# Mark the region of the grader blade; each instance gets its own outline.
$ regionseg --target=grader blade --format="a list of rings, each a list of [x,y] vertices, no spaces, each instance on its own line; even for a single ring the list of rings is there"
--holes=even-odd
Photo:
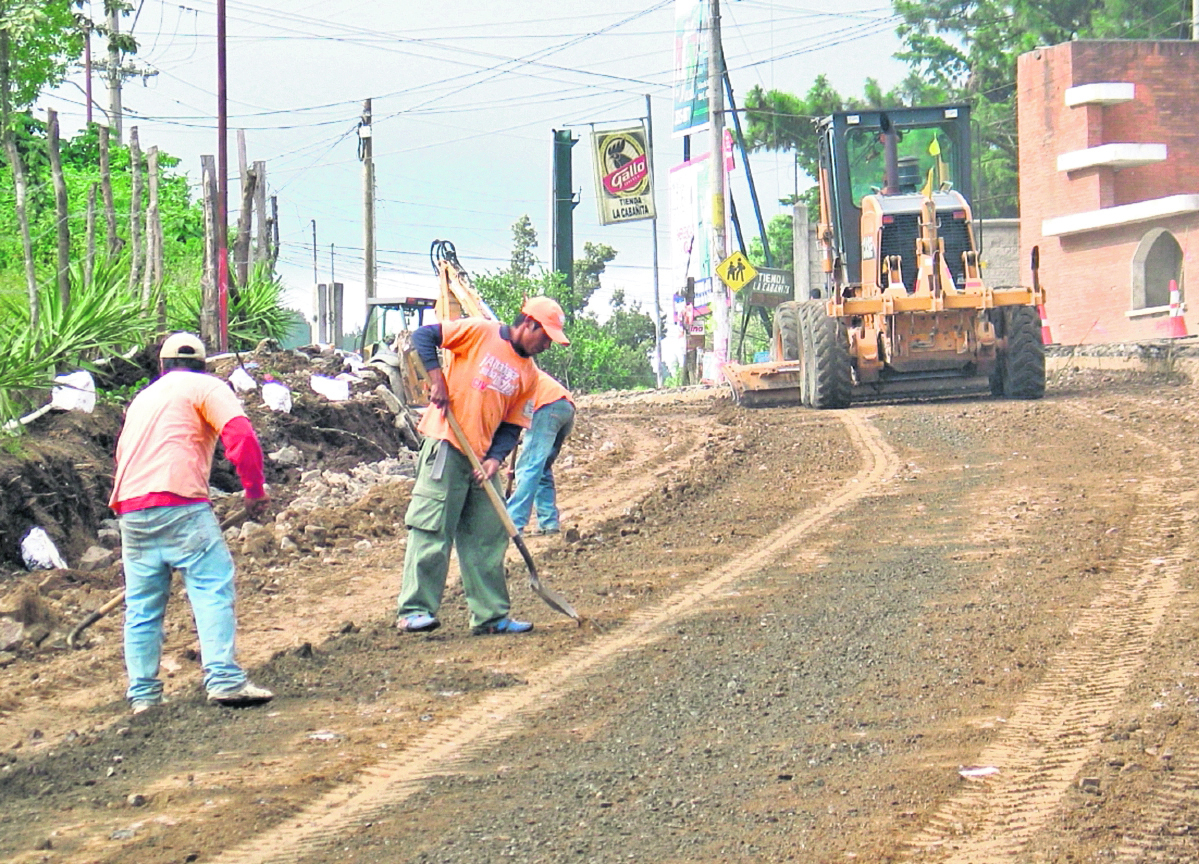
[[[747,407],[760,407],[790,405],[801,405],[803,370],[801,361],[774,361],[744,365],[727,363],[722,366],[722,372],[731,389],[736,402]]]

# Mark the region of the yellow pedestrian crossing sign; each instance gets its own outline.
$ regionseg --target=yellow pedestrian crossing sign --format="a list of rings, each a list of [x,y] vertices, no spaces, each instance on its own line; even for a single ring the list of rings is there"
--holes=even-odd
[[[742,252],[737,251],[720,263],[716,269],[717,274],[721,279],[732,291],[737,292],[749,285],[758,276],[757,271]]]

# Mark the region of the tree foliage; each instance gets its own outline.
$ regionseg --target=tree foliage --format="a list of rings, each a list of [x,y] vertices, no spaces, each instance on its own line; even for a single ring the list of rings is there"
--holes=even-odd
[[[536,246],[536,235],[526,215],[513,225],[514,247],[509,269],[476,275],[475,288],[502,321],[511,322],[519,311],[525,297],[543,294],[554,298],[562,307],[567,319],[565,330],[572,343],[569,347],[555,346],[537,358],[538,365],[572,389],[581,392],[654,386],[655,378],[649,358],[654,346],[654,324],[652,316],[642,311],[639,304],[629,304],[623,291],[614,290],[608,318],[601,322],[599,316],[587,308],[593,296],[601,287],[600,277],[618,252],[605,244],[584,243],[584,256],[573,263],[574,287],[568,286],[562,276],[543,270],[533,271],[536,260],[529,251]]]
[[[32,104],[44,90],[61,82],[70,63],[81,54],[83,46],[83,26],[74,9],[83,5],[82,0],[0,0],[0,62],[0,96],[5,112],[22,109]]]

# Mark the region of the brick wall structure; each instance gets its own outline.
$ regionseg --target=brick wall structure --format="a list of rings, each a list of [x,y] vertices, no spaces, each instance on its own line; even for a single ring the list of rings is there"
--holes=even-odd
[[[1186,332],[1195,334],[1199,325],[1199,247],[1199,181],[1199,125],[1194,114],[1199,101],[1199,43],[1187,41],[1076,41],[1030,51],[1017,59],[1021,267],[1026,269],[1032,247],[1040,248],[1040,276],[1047,293],[1046,313],[1054,341],[1065,344],[1147,340],[1177,334],[1178,321],[1170,321],[1170,279],[1178,286]],[[1188,287],[1196,300],[1187,308]]]

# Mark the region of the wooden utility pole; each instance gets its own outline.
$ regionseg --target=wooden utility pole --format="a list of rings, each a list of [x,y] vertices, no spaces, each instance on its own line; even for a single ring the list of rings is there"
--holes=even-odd
[[[137,127],[131,127],[129,149],[130,156],[131,188],[129,230],[130,238],[131,258],[129,286],[131,291],[136,290],[141,270],[142,249],[140,232],[142,191],[141,184],[141,155]]]
[[[70,238],[67,188],[63,173],[59,141],[59,126],[57,114],[53,109],[47,109],[48,150],[56,205],[57,237],[57,283],[60,300],[64,313],[70,304]]]
[[[86,124],[89,130],[93,122],[92,70],[91,51],[91,43],[92,23],[89,18],[84,25],[84,51],[86,115]]]
[[[376,297],[375,205],[375,183],[373,157],[372,103],[368,98],[364,103],[362,116],[359,129],[360,143],[360,157],[363,163],[364,205],[365,297],[368,301]],[[368,343],[374,340],[374,333],[366,333],[365,337]],[[374,321],[370,329],[375,330]]]
[[[109,92],[109,124],[116,136],[116,141],[119,145],[122,140],[122,96],[121,89],[123,81],[121,69],[121,55],[119,44],[120,11],[114,4],[108,15],[109,36],[107,73]]]
[[[726,190],[723,151],[723,54],[721,46],[719,0],[710,0],[709,44],[709,172],[711,191],[710,229],[711,233],[710,261],[715,330],[713,348],[717,363],[728,361],[731,336],[731,325],[726,288],[715,273],[715,267],[724,260],[727,253],[725,215]]]
[[[100,182],[103,201],[105,210],[107,251],[109,259],[115,259],[119,254],[122,244],[117,232],[115,205],[111,180],[109,139],[110,131],[108,127],[102,126],[99,131]]]
[[[217,67],[218,139],[217,172],[218,193],[217,200],[217,270],[219,334],[218,350],[224,352],[228,350],[228,287],[229,283],[228,256],[228,208],[227,97],[226,18],[226,0],[217,0]]]

